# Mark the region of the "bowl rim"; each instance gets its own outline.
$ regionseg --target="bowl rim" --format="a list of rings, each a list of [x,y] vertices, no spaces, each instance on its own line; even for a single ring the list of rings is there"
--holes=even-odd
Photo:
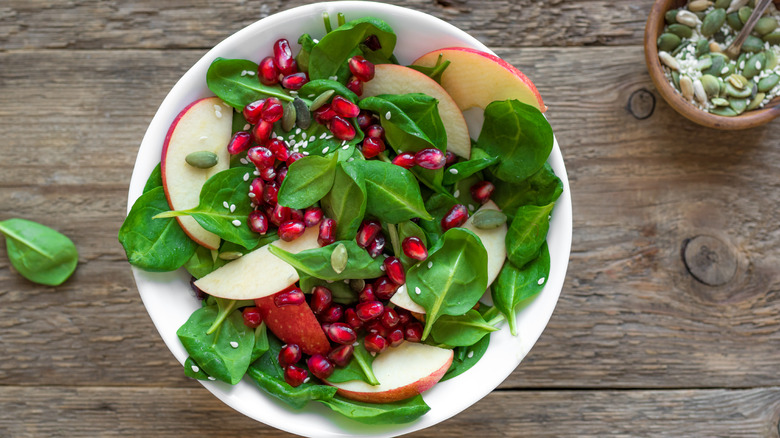
[[[688,102],[673,87],[666,79],[663,68],[658,57],[657,40],[665,24],[665,13],[677,4],[685,4],[683,0],[657,0],[652,7],[646,23],[644,35],[644,45],[645,59],[650,77],[656,88],[667,103],[679,113],[688,119],[700,125],[711,128],[725,130],[739,130],[753,128],[767,123],[780,115],[780,105],[749,111],[734,117],[721,116],[703,111]],[[776,4],[780,4],[779,0],[774,0]]]
[[[459,413],[485,397],[512,373],[536,342],[548,323],[560,295],[568,266],[572,236],[572,208],[569,182],[559,145],[556,139],[548,161],[563,184],[564,190],[555,207],[548,237],[551,255],[551,270],[545,287],[538,297],[518,314],[518,321],[531,321],[522,336],[512,337],[506,326],[491,335],[491,345],[482,360],[466,373],[437,385],[422,395],[432,410],[414,422],[397,425],[368,426],[333,414],[326,407],[311,403],[302,411],[297,411],[269,396],[245,378],[235,387],[220,382],[204,381],[198,382],[231,408],[255,420],[284,431],[306,436],[395,436],[435,425]],[[382,3],[355,1],[313,3],[279,12],[249,25],[229,36],[201,57],[177,82],[163,100],[149,125],[139,149],[128,192],[127,211],[141,194],[146,179],[159,161],[161,141],[174,117],[190,101],[203,96],[203,89],[191,89],[193,83],[205,85],[205,70],[216,56],[233,51],[228,46],[256,34],[259,30],[289,22],[304,14],[345,12],[349,18],[372,15],[400,24],[393,26],[399,36],[405,26],[415,33],[406,22],[432,25],[441,35],[472,47],[494,53],[467,33],[444,21],[420,11]],[[186,354],[174,332],[198,305],[189,289],[189,275],[179,270],[172,273],[150,273],[131,267],[144,305],[161,337],[178,362],[183,364]],[[185,317],[174,316],[171,308],[182,304],[190,308]],[[500,358],[497,364],[484,359]],[[257,404],[248,405],[246,396]],[[286,35],[298,30],[284,30]]]

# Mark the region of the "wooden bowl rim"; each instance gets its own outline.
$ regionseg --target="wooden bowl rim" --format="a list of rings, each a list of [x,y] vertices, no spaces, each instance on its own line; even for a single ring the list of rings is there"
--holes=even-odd
[[[663,68],[658,57],[657,38],[665,23],[665,13],[677,3],[684,5],[685,1],[675,0],[657,0],[653,5],[646,24],[644,39],[645,59],[650,76],[656,88],[667,103],[679,113],[688,119],[700,125],[712,128],[726,130],[737,130],[753,128],[767,123],[780,115],[780,106],[776,106],[750,111],[734,117],[720,116],[701,110],[683,98],[666,79]],[[780,0],[774,0],[775,4],[780,4]]]

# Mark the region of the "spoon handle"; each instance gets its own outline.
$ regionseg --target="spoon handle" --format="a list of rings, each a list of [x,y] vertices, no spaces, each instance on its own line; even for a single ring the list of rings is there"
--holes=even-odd
[[[737,36],[728,47],[725,52],[730,58],[734,58],[738,57],[742,46],[747,37],[749,36],[757,22],[761,17],[771,2],[773,0],[759,0],[757,3],[755,8],[746,23]]]

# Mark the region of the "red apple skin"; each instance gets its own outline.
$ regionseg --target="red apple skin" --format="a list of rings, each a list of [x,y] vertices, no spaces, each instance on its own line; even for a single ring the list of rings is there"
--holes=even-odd
[[[463,47],[449,47],[430,52],[422,56],[412,63],[413,65],[434,66],[441,53],[444,60],[450,60],[452,64],[443,72],[441,84],[450,94],[463,111],[474,106],[478,106],[484,109],[490,102],[497,100],[517,99],[525,103],[536,107],[544,113],[547,109],[536,87],[528,77],[518,69],[495,55],[471,48]],[[458,79],[460,75],[457,70],[472,71],[475,63],[481,63],[480,59],[474,56],[478,56],[483,59],[495,63],[495,65],[513,75],[527,90],[534,97],[530,98],[512,94],[511,87],[501,86],[488,82],[492,79],[489,75],[484,78],[486,86],[490,83],[490,87],[479,89],[488,93],[483,96],[493,96],[484,100],[480,105],[464,105],[456,89]],[[469,100],[479,100],[479,97],[470,98]],[[503,97],[497,97],[503,93],[507,94]]]
[[[268,329],[284,343],[293,343],[299,345],[305,354],[311,355],[318,354],[326,355],[330,350],[330,343],[314,313],[306,302],[278,307],[273,300],[275,296],[290,289],[288,288],[273,295],[254,300]],[[297,287],[293,285],[291,288]]]

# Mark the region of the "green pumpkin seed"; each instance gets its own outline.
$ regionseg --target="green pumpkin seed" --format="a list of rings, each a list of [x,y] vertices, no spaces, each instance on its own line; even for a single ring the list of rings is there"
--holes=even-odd
[[[742,98],[746,98],[752,95],[752,87],[746,87],[742,89],[738,89],[733,86],[732,83],[726,83],[726,94],[731,97]]]
[[[349,284],[350,288],[355,292],[359,293],[360,292],[364,289],[366,284],[365,280],[361,279],[350,279]]]
[[[763,36],[773,31],[778,27],[778,21],[773,17],[766,16],[759,19],[754,27],[754,31]]]
[[[206,169],[210,168],[214,166],[218,163],[218,156],[214,152],[208,151],[198,151],[188,154],[185,158],[185,160],[190,166],[201,169]]]
[[[693,28],[697,26],[700,21],[699,17],[695,14],[689,11],[685,10],[679,10],[675,18],[677,22]]]
[[[763,41],[767,42],[772,45],[776,45],[780,44],[780,30],[776,30],[772,32],[763,36]]]
[[[752,35],[749,35],[745,40],[742,46],[742,52],[756,53],[762,51],[764,48],[764,44],[763,40]]]
[[[739,90],[743,90],[747,83],[747,79],[743,76],[739,74],[732,74],[727,77],[726,81],[734,87]]]
[[[219,253],[218,257],[223,260],[229,261],[237,259],[243,256],[243,253],[236,251],[225,251],[227,252],[223,252]]]
[[[702,71],[709,69],[713,66],[713,59],[710,57],[703,57],[697,61],[696,68],[697,70]]]
[[[714,4],[713,2],[708,0],[691,0],[688,4],[688,9],[693,12],[699,12],[704,11]]]
[[[716,107],[710,110],[711,113],[716,115],[730,117],[737,116],[737,114],[732,108],[728,107]]]
[[[711,63],[709,67],[703,73],[712,75],[716,76],[720,75],[726,63],[725,55],[724,57],[722,54],[711,54]]]
[[[776,74],[770,74],[770,75],[761,79],[758,83],[757,89],[761,92],[766,92],[770,90],[776,86],[780,81],[780,77]]]
[[[677,23],[673,23],[667,27],[666,31],[676,35],[681,38],[690,38],[693,32],[691,28],[687,26]]]
[[[701,34],[706,37],[709,37],[713,35],[722,27],[726,20],[726,13],[724,9],[717,8],[719,9],[714,9],[706,15],[702,23],[700,31]]]
[[[711,98],[718,95],[720,89],[720,85],[716,77],[712,75],[706,74],[699,78],[705,91],[707,96]]]
[[[682,43],[675,49],[671,52],[672,56],[676,56],[684,49],[692,44],[691,42],[686,40]]]
[[[733,29],[737,31],[741,30],[744,26],[742,22],[739,18],[739,16],[737,12],[733,12],[728,14],[727,13],[727,18],[726,20],[729,26]]]
[[[701,22],[706,16],[706,12],[704,11],[700,11],[698,12],[694,12],[694,13],[698,18]]]
[[[298,127],[304,130],[309,128],[311,124],[312,118],[311,113],[308,107],[305,102],[301,98],[296,97],[293,102],[296,112],[296,123]]]
[[[714,4],[715,9],[716,8],[720,8],[727,9],[731,4],[731,0],[716,0]]]
[[[295,108],[293,104],[289,102],[282,102],[283,108],[283,116],[281,122],[282,129],[286,132],[291,131],[295,126],[296,117],[296,112]]]
[[[341,274],[345,269],[347,265],[348,259],[348,253],[346,247],[343,243],[339,243],[334,249],[331,256],[331,266],[333,270],[337,274]]]
[[[773,70],[777,67],[778,63],[778,58],[776,54],[773,50],[766,50],[765,53],[764,51],[766,60],[765,67],[766,70]]]
[[[726,99],[718,97],[714,97],[711,101],[715,106],[723,107],[724,106],[729,106],[729,101]]]
[[[701,39],[697,41],[696,46],[695,54],[697,58],[703,57],[702,56],[710,53],[710,48],[707,40],[705,39]]]
[[[328,102],[329,99],[335,94],[335,90],[326,90],[318,96],[313,100],[311,105],[309,108],[310,111],[315,111],[323,105]]]
[[[738,15],[740,20],[743,24],[744,25],[746,23],[753,11],[753,8],[748,6],[742,6],[738,11]]]
[[[722,98],[725,98],[726,96],[726,83],[722,78],[718,77],[719,84],[720,88],[718,96]]]
[[[761,103],[762,103],[766,96],[766,94],[764,93],[757,93],[756,95],[751,101],[748,105],[746,109],[749,110],[753,110],[759,107]]]
[[[749,79],[753,77],[762,71],[766,62],[766,56],[762,53],[757,53],[749,58],[746,62],[745,67],[742,72],[743,76]]]
[[[677,23],[676,18],[676,16],[679,11],[678,9],[671,9],[666,12],[664,17],[667,24],[670,24]]]
[[[734,110],[737,115],[738,115],[744,112],[749,102],[745,99],[741,99],[731,98],[733,99],[729,99],[729,102],[730,108]]]
[[[473,225],[477,228],[482,229],[491,229],[496,228],[506,223],[507,217],[504,213],[498,210],[490,209],[481,209],[472,216]]]
[[[674,86],[679,89],[679,82],[680,76],[678,71],[672,71],[672,77]]]
[[[664,33],[659,36],[657,41],[658,49],[662,51],[671,52],[680,45],[681,41],[680,37],[672,33]]]

